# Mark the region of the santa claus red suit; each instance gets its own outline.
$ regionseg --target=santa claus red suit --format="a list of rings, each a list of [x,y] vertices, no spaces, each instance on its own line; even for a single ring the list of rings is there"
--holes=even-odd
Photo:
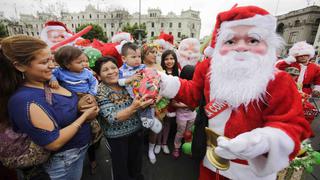
[[[301,99],[293,80],[287,73],[277,70],[274,65],[276,61],[276,52],[282,40],[275,32],[276,19],[265,10],[254,6],[234,7],[230,10],[218,14],[217,20],[210,45],[213,53],[210,59],[206,59],[197,65],[193,80],[188,81],[164,74],[161,75],[161,95],[167,97],[175,99],[193,107],[197,107],[203,93],[207,104],[205,109],[208,117],[208,128],[221,135],[217,140],[216,154],[223,158],[231,160],[229,169],[225,171],[219,170],[220,175],[226,178],[243,180],[248,179],[262,180],[276,179],[277,172],[288,166],[290,160],[296,155],[300,148],[300,142],[310,136],[310,127],[303,115]],[[206,154],[200,166],[200,180],[215,179],[217,170],[209,161]],[[214,107],[218,104],[220,109]]]
[[[309,62],[310,59],[314,56],[315,52],[313,46],[303,41],[304,42],[299,42],[294,44],[292,48],[290,48],[289,53],[289,57],[283,60],[280,60],[275,66],[281,70],[285,70],[290,67],[294,67],[298,69],[300,73],[296,81],[298,85],[302,86],[302,91],[307,94],[311,94],[313,90],[318,91],[320,91],[320,67],[316,64]],[[301,58],[306,58],[306,62],[301,62],[296,59],[300,59]],[[308,56],[306,57],[300,57],[302,56]]]

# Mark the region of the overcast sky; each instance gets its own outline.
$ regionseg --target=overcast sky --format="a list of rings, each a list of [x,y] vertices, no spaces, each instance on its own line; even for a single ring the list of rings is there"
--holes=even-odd
[[[210,34],[214,25],[217,13],[230,9],[237,2],[239,6],[248,5],[257,5],[267,10],[274,15],[280,15],[295,10],[303,8],[309,5],[320,5],[320,0],[141,0],[141,13],[146,15],[148,8],[159,8],[164,15],[171,11],[179,15],[181,10],[192,9],[200,12],[201,22],[201,30],[200,37]],[[0,0],[0,11],[3,11],[6,17],[15,17],[18,13],[31,14],[35,14],[36,11],[43,11],[49,4],[65,4],[64,8],[72,12],[76,12],[83,11],[89,3],[93,5],[101,10],[119,8],[123,8],[127,10],[131,13],[138,12],[139,10],[139,0],[64,0],[66,1],[58,0]]]

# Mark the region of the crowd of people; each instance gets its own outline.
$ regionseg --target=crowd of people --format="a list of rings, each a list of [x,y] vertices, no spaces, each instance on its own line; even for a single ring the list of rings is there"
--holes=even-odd
[[[194,38],[188,38],[182,41],[176,50],[173,45],[173,36],[162,32],[156,41],[139,46],[133,42],[129,33],[116,34],[112,43],[103,43],[96,40],[87,47],[80,46],[68,39],[72,35],[62,22],[49,22],[41,35],[41,39],[24,35],[16,35],[2,39],[0,53],[1,102],[0,115],[0,160],[2,165],[16,170],[18,179],[81,179],[85,156],[88,151],[91,170],[91,174],[96,172],[95,147],[99,145],[102,134],[110,147],[114,180],[145,180],[142,170],[143,149],[145,136],[148,140],[148,158],[151,164],[156,165],[156,155],[160,153],[171,154],[174,159],[180,159],[183,139],[187,133],[193,131],[192,154],[201,159],[199,180],[218,179],[275,179],[278,171],[288,166],[290,161],[298,154],[301,141],[313,136],[310,125],[315,116],[305,116],[305,109],[315,109],[308,101],[309,96],[318,97],[320,93],[320,66],[309,61],[315,56],[315,49],[306,42],[297,42],[289,51],[288,58],[280,59],[276,56],[284,42],[275,32],[276,18],[260,7],[250,6],[233,8],[218,14],[216,24],[211,38],[211,42],[204,52],[200,52],[200,41]],[[216,145],[211,151],[226,161],[228,168],[224,169],[214,162],[208,154],[207,146],[212,148],[206,140],[213,131],[220,136],[211,143]],[[172,122],[178,124],[171,151],[168,138]],[[42,160],[37,160],[39,148],[51,155]],[[14,142],[21,137],[31,140],[33,146]],[[8,146],[22,151],[7,151]],[[57,43],[61,44],[60,48],[50,49]]]

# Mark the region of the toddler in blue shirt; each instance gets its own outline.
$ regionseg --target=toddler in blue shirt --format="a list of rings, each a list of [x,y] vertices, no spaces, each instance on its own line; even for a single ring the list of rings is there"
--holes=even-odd
[[[144,64],[141,64],[141,53],[139,47],[133,43],[129,42],[122,46],[121,55],[122,53],[122,58],[124,63],[119,69],[119,78],[118,82],[120,86],[125,86],[125,87],[132,98],[134,98],[135,94],[134,96],[132,85],[134,81],[140,81],[142,77],[142,74],[138,72],[146,67]],[[153,107],[146,107],[145,109],[140,112],[141,119],[143,127],[150,128],[153,132],[157,133],[156,134],[160,132],[162,128],[162,124],[161,123],[155,116],[155,111]]]

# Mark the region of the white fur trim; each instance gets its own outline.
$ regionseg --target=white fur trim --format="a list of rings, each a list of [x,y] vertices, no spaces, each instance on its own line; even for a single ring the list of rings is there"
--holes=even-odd
[[[161,77],[160,88],[160,95],[164,97],[170,98],[170,99],[175,97],[177,94],[179,90],[181,85],[178,77],[174,76],[168,75],[162,72],[160,72]]]
[[[295,57],[292,56],[289,56],[283,60],[288,64],[292,64],[290,63],[296,62],[296,61]]]
[[[122,40],[120,44],[115,46],[116,49],[119,54],[121,54],[122,48],[124,44],[128,42],[129,41],[124,40],[123,41]]]
[[[277,128],[267,127],[263,127],[265,128],[260,128],[253,131],[255,131],[264,135],[267,139],[269,143],[269,149],[267,157],[266,157],[262,155],[250,160],[248,160],[249,165],[255,173],[259,176],[264,176],[277,172],[281,170],[289,165],[289,155],[293,152],[294,148],[294,141],[282,130]]]
[[[204,55],[207,57],[212,57],[212,56],[214,52],[214,48],[210,47],[212,46],[207,46],[209,47],[206,47],[204,51]]]
[[[291,56],[295,56],[293,57],[304,55],[309,55],[309,59],[310,58],[314,57],[315,53],[315,50],[313,46],[309,44],[304,41],[300,41],[302,42],[298,42],[293,45],[291,49],[290,47],[289,54]]]
[[[229,120],[232,110],[232,108],[228,107],[230,108],[228,108],[213,118],[209,119],[208,123],[208,127],[217,133],[221,135],[225,134],[224,133],[225,125],[228,120]]]
[[[47,36],[48,31],[53,30],[62,30],[66,31],[66,29],[62,26],[47,26],[43,28],[41,32],[40,37],[42,40],[47,40],[48,36],[48,34]]]
[[[132,40],[131,35],[130,33],[124,32],[120,32],[122,33],[115,34],[112,38],[112,43],[114,43],[119,42],[119,43],[123,41],[124,40],[128,41],[128,42]]]
[[[276,28],[276,23],[277,19],[274,16],[270,15],[255,15],[255,16],[250,18],[237,20],[229,21],[225,21],[222,23],[221,24],[220,30],[227,29],[228,29],[231,27],[242,25],[254,26],[264,28],[262,29],[267,29],[273,32],[275,32]]]
[[[307,68],[308,67],[300,63],[300,73],[298,78],[297,83],[302,84],[303,84],[304,76]]]
[[[320,91],[320,85],[315,85],[313,88],[313,90],[318,91]]]

